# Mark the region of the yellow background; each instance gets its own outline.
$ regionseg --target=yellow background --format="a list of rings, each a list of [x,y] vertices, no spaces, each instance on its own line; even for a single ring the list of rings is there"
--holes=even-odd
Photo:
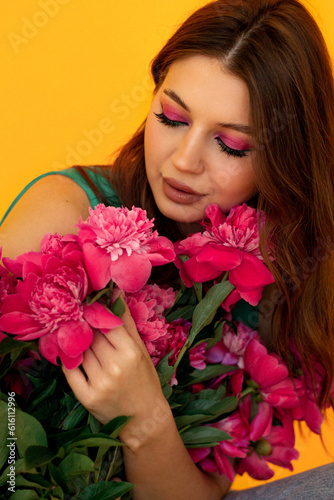
[[[1,90],[0,95],[1,117],[0,123],[1,157],[0,216],[24,186],[37,175],[50,170],[57,170],[74,163],[90,164],[104,163],[113,150],[127,139],[144,118],[150,104],[152,85],[147,75],[149,63],[164,42],[187,15],[207,1],[196,0],[128,0],[124,2],[116,0],[17,0],[1,2],[0,31]],[[297,444],[301,457],[295,464],[295,473],[334,460],[334,421],[331,416],[331,425],[324,425],[324,440],[332,456],[326,454],[318,437],[305,430],[305,438],[297,435]],[[320,24],[332,54],[334,54],[334,6],[331,0],[312,0],[308,5]],[[258,483],[245,476],[237,479],[234,486],[238,489],[252,486]],[[277,468],[276,479],[291,473]]]

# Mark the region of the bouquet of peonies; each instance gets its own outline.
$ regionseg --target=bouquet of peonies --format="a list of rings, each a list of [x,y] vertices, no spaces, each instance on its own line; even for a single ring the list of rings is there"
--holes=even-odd
[[[256,479],[268,479],[274,474],[268,462],[293,470],[290,461],[299,457],[294,445],[293,419],[305,420],[313,431],[319,433],[322,415],[315,402],[311,379],[305,370],[290,378],[287,367],[277,355],[268,352],[254,327],[254,308],[260,300],[263,287],[275,281],[262,259],[259,247],[259,233],[265,217],[245,204],[233,207],[226,217],[215,204],[207,208],[202,231],[174,244],[155,231],[144,210],[109,207],[99,204],[85,221],[80,220],[78,235],[47,235],[42,239],[40,252],[27,252],[14,260],[3,258],[4,266],[0,268],[0,331],[0,416],[0,494],[11,499],[78,499],[131,497],[132,483],[110,481],[115,476],[125,478],[119,434],[131,416],[119,416],[103,426],[77,401],[67,383],[59,364],[71,369],[80,365],[96,330],[106,333],[120,325],[124,306],[118,292],[120,288],[158,373],[164,393],[172,409],[181,437],[193,460],[205,471],[224,474],[232,481],[235,474],[247,472]],[[179,289],[149,283],[152,267],[173,262],[178,267],[181,280]],[[241,321],[236,312],[249,303],[249,321]],[[319,366],[317,382],[321,385],[322,373]]]

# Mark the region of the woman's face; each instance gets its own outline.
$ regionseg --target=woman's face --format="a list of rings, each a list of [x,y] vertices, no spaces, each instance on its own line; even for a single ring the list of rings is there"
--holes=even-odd
[[[202,219],[208,204],[215,203],[226,213],[233,205],[247,201],[257,192],[255,181],[253,143],[249,123],[250,106],[248,89],[243,81],[225,71],[222,63],[215,59],[199,55],[195,55],[184,59],[175,61],[170,68],[154,99],[148,116],[145,133],[145,157],[147,177],[157,206],[164,215],[179,222],[191,223]]]

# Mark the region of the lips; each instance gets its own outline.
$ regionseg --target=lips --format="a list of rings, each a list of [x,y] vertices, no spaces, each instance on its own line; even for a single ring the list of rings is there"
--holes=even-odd
[[[163,178],[163,191],[166,197],[168,197],[172,201],[182,204],[190,204],[195,202],[202,198],[204,195],[190,188],[190,187],[171,178]]]

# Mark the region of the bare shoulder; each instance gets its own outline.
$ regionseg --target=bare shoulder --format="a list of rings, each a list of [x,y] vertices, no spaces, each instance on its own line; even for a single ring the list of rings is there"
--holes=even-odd
[[[39,250],[41,238],[47,233],[67,234],[76,232],[75,225],[81,216],[84,220],[88,216],[89,200],[83,189],[71,179],[65,176],[56,174],[44,177],[31,186],[13,208],[6,218],[0,228],[0,245],[3,249],[3,255],[13,258],[22,253],[32,250]]]

